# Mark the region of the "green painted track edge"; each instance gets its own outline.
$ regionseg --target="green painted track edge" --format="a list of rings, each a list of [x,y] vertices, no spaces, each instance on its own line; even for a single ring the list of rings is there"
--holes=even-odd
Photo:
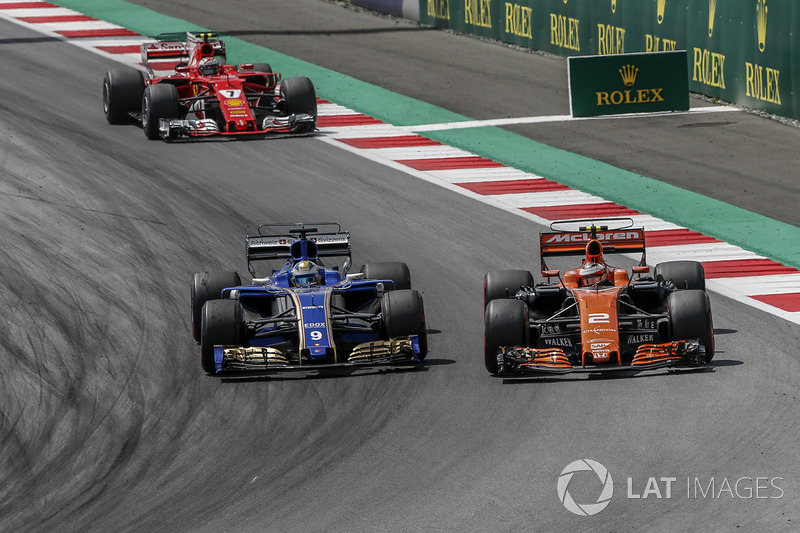
[[[786,223],[582,156],[545,145],[496,127],[480,127],[424,133],[427,137],[524,171],[529,172],[727,242],[792,267],[800,268],[800,228]],[[324,68],[236,38],[225,36],[229,61],[233,63],[268,61],[285,77],[306,76],[312,80],[320,97],[394,125],[401,126],[467,121],[472,119]],[[114,23],[144,35],[200,29],[210,30],[122,0],[49,0],[54,4],[69,8],[95,18]]]

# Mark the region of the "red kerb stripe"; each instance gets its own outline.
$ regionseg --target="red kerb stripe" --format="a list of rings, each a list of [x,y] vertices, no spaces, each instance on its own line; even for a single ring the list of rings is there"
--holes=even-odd
[[[428,138],[417,135],[411,135],[407,136],[374,137],[364,138],[338,139],[341,142],[357,148],[364,149],[389,148],[406,147],[427,146],[440,145],[441,143]]]
[[[352,115],[319,116],[317,122],[317,127],[357,126],[358,125],[381,124],[383,121],[361,114],[356,114]]]
[[[3,2],[0,5],[0,9],[4,10],[11,9],[20,9],[43,8],[57,8],[61,6],[59,6],[45,2],[19,2],[15,3]]]
[[[488,181],[464,183],[458,183],[458,185],[476,193],[484,195],[493,195],[517,193],[544,192],[570,189],[566,186],[543,178],[537,179],[506,180],[494,181]]]
[[[788,312],[800,312],[800,293],[790,293],[786,294],[778,294],[770,295],[752,296],[752,298],[767,304],[778,308]]]
[[[618,216],[628,216],[642,214],[637,211],[614,203],[598,203],[596,204],[588,204],[556,206],[534,207],[523,208],[523,210],[549,220],[569,219],[578,218],[600,218]]]
[[[97,19],[84,15],[62,15],[60,16],[42,16],[20,17],[19,20],[30,23],[41,23],[64,22],[75,22],[96,21]]]
[[[681,245],[720,242],[722,242],[712,237],[700,233],[686,229],[674,229],[672,230],[662,230],[646,232],[645,238],[646,242],[646,246],[660,246]]]
[[[97,48],[106,52],[114,54],[137,53],[141,50],[141,45],[118,45],[116,46],[98,46]]]
[[[109,29],[99,29],[77,30],[58,31],[57,33],[68,38],[88,38],[105,37],[138,36],[139,34],[124,28],[111,28]]]
[[[420,171],[443,170],[483,168],[499,167],[504,165],[488,159],[477,156],[469,156],[467,157],[440,158],[405,160],[401,160],[396,162],[403,164]]]
[[[710,279],[719,278],[757,276],[788,274],[795,274],[799,273],[797,269],[783,265],[777,262],[767,259],[750,259],[748,260],[714,261],[702,262],[705,272],[705,277]]]

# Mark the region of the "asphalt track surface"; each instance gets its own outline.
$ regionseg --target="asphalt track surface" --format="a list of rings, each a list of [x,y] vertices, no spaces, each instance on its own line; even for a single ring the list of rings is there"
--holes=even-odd
[[[527,221],[306,137],[242,142],[148,143],[137,126],[107,127],[102,115],[100,81],[112,62],[0,20],[3,66],[17,75],[0,77],[0,172],[3,284],[0,392],[0,472],[0,531],[576,531],[797,530],[798,514],[798,326],[712,294],[718,353],[709,371],[666,373],[630,378],[504,383],[487,375],[481,361],[482,323],[480,285],[483,272],[499,266],[535,266],[527,235],[540,229]],[[355,261],[406,260],[425,301],[431,344],[427,367],[416,372],[373,372],[350,376],[224,381],[203,375],[189,330],[188,285],[192,272],[208,268],[243,268],[243,236],[262,220],[339,219],[353,235]],[[326,28],[339,24],[380,40],[402,23],[318,2],[269,3],[270,24],[303,32],[303,40],[326,39]],[[601,462],[613,476],[616,491],[609,507],[593,517],[572,516],[558,500],[557,479],[567,464],[584,457]],[[747,116],[772,136],[758,142],[795,143],[796,130]],[[573,498],[586,502],[597,496],[597,480],[582,477],[569,486]],[[456,36],[407,31],[411,42],[430,37],[457,46]],[[661,497],[630,498],[645,493],[650,478],[657,478]],[[513,61],[555,61],[541,58],[500,48]],[[283,25],[293,9],[307,10],[301,22]],[[712,480],[714,497],[697,493],[695,479],[705,491]],[[670,499],[662,478],[674,478]],[[625,123],[633,139],[639,123]],[[729,157],[745,156],[732,144]],[[678,136],[693,127],[662,132]]]

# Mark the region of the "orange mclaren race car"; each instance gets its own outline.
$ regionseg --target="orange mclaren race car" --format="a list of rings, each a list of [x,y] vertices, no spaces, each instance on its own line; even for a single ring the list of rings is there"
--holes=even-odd
[[[640,371],[666,367],[700,367],[710,362],[714,354],[714,339],[710,301],[706,292],[703,266],[695,261],[674,261],[657,264],[652,276],[645,260],[645,229],[633,227],[633,219],[603,219],[598,226],[591,220],[553,221],[549,231],[540,235],[541,274],[547,280],[534,285],[532,273],[524,270],[496,270],[484,276],[484,360],[486,368],[493,375],[511,376],[579,372]],[[550,256],[584,256],[580,267],[563,272],[549,269],[546,262]],[[606,254],[641,254],[640,263],[629,271],[606,263]]]

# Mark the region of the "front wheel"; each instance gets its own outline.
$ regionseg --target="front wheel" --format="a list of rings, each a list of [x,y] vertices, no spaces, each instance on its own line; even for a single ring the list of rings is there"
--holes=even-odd
[[[239,274],[234,271],[209,271],[207,272],[195,273],[192,280],[190,301],[191,309],[192,333],[194,340],[199,343],[201,339],[200,324],[201,326],[201,312],[204,304],[208,301],[221,298],[222,289],[233,287],[241,286],[241,280]]]
[[[110,69],[105,75],[103,82],[103,106],[106,119],[109,124],[122,124],[132,119],[130,114],[137,111],[141,101],[144,89],[144,79],[141,71],[131,68]]]
[[[522,286],[532,286],[534,282],[532,274],[528,271],[524,270],[497,270],[486,273],[483,280],[484,302],[484,310],[489,302],[496,299],[506,299],[513,298]]]
[[[673,340],[698,340],[705,347],[705,362],[708,363],[713,359],[715,351],[715,345],[711,307],[708,296],[703,290],[683,290],[670,293],[668,297],[668,304],[672,326]]]
[[[484,323],[484,361],[487,371],[493,375],[498,374],[498,362],[497,357],[500,347],[525,345],[525,330],[528,318],[527,306],[524,302],[514,299],[497,299],[489,302],[485,310]]]
[[[157,140],[160,136],[160,119],[176,119],[180,117],[180,103],[178,93],[175,86],[167,83],[160,83],[147,86],[144,91],[142,102],[142,123],[144,132],[146,137],[151,140]]]
[[[218,345],[229,346],[245,346],[245,326],[242,307],[238,300],[210,300],[202,308],[201,343],[201,366],[205,372],[213,375],[216,371],[216,363],[214,351],[214,347]]]
[[[676,288],[682,290],[705,290],[706,288],[704,273],[704,269],[701,263],[694,261],[670,261],[657,264],[654,271],[656,282],[672,281]]]
[[[317,104],[315,89],[310,79],[305,77],[294,77],[283,80],[280,85],[280,94],[284,104],[284,110],[287,116],[305,114],[314,117],[314,122],[304,122],[296,125],[292,131],[294,133],[306,133],[312,131],[316,128]]]
[[[421,295],[417,290],[406,289],[388,292],[383,295],[381,304],[386,335],[390,339],[412,335],[417,335],[419,342],[419,359],[423,360],[426,356],[428,351],[427,338],[427,332],[423,302]]]

